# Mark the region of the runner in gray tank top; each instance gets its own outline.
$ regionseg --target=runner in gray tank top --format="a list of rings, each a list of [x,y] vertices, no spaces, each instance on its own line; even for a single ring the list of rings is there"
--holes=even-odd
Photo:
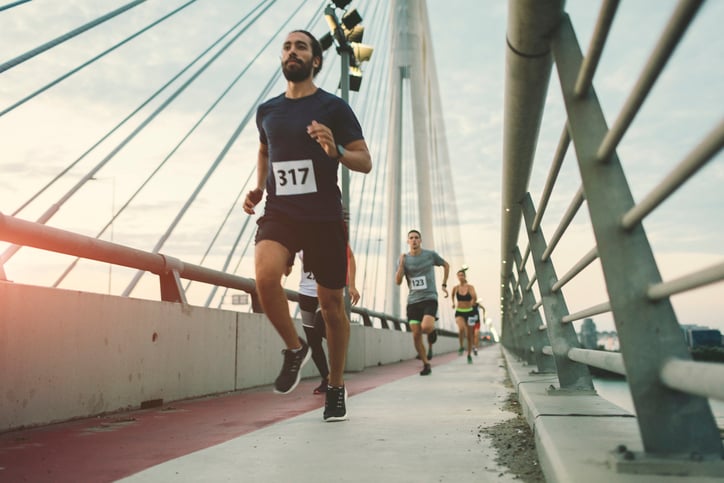
[[[431,371],[428,354],[426,354],[422,340],[422,333],[431,334],[435,329],[434,325],[437,314],[438,303],[437,288],[435,280],[435,266],[442,266],[444,270],[443,281],[441,285],[444,296],[448,297],[447,287],[446,283],[449,275],[449,264],[435,251],[422,249],[420,231],[412,230],[408,233],[407,242],[410,249],[408,253],[401,254],[398,265],[395,280],[399,286],[404,277],[407,281],[409,290],[407,305],[407,317],[410,328],[413,334],[413,342],[419,356],[423,363],[423,368],[419,375],[429,375]]]

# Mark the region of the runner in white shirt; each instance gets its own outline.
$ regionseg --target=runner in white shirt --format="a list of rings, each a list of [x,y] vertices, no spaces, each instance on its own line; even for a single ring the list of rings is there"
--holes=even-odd
[[[327,392],[329,371],[327,360],[321,340],[326,337],[326,329],[324,319],[321,314],[317,296],[317,284],[313,273],[304,270],[303,257],[303,251],[298,251],[297,256],[302,264],[302,270],[298,292],[300,296],[299,303],[303,328],[312,354],[312,358],[322,378],[319,386],[314,389],[313,394],[323,394]],[[361,296],[355,286],[356,267],[353,253],[348,246],[349,288],[351,303],[356,304]]]

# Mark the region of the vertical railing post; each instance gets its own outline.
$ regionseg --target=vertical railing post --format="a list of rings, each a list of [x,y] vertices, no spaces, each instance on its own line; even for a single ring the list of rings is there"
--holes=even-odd
[[[573,361],[568,358],[568,349],[580,347],[573,325],[569,323],[562,323],[562,318],[569,313],[563,294],[559,291],[553,293],[552,286],[558,279],[551,259],[543,260],[542,256],[547,246],[541,228],[532,232],[532,227],[535,217],[535,210],[529,193],[522,199],[522,208],[531,250],[531,258],[534,264],[539,289],[546,319],[549,337],[554,355],[561,390],[574,391],[593,391],[593,384],[588,366]]]
[[[511,294],[511,303],[513,308],[515,333],[517,346],[517,354],[520,359],[526,362],[531,362],[529,359],[529,353],[526,342],[527,337],[526,330],[526,314],[524,309],[521,304],[522,300],[517,288],[517,281],[514,273],[511,273],[509,278]]]
[[[520,317],[520,323],[521,339],[523,343],[523,357],[528,365],[532,365],[536,363],[535,354],[533,347],[533,332],[530,327],[531,318],[530,317],[530,307],[526,302],[525,289],[519,275],[515,289],[516,301],[518,305]],[[513,250],[513,256],[515,259],[515,254],[521,254],[517,246]],[[520,273],[520,271],[515,271],[512,273]]]
[[[521,344],[517,330],[517,313],[513,293],[509,283],[503,288],[505,312],[506,317],[507,339],[507,343],[506,347],[518,357],[520,358]]]
[[[158,254],[163,258],[165,269],[159,274],[160,292],[162,301],[177,302],[186,304],[187,302],[184,290],[181,283],[179,273],[182,269],[183,263],[178,259],[166,255]]]
[[[513,256],[518,270],[520,287],[523,299],[523,304],[526,310],[527,315],[526,328],[528,337],[526,338],[528,349],[532,356],[531,362],[536,364],[538,373],[554,373],[556,370],[554,361],[552,357],[542,352],[542,347],[550,345],[546,330],[539,330],[543,324],[542,319],[538,311],[533,309],[536,302],[532,290],[528,288],[530,281],[525,266],[522,266],[522,258],[519,250],[516,246]]]
[[[512,348],[511,317],[506,296],[506,291],[502,287],[500,291],[501,299],[499,303],[500,307],[501,325],[501,329],[500,340],[502,345],[509,350]]]

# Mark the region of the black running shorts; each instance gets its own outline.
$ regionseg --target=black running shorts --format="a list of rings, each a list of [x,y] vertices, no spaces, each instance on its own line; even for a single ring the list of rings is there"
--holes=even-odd
[[[341,289],[345,287],[347,279],[347,232],[343,220],[319,222],[297,221],[274,215],[265,215],[257,221],[258,226],[255,243],[264,240],[273,240],[285,246],[292,255],[300,250],[304,250],[304,270],[313,273],[318,284],[329,289]]]

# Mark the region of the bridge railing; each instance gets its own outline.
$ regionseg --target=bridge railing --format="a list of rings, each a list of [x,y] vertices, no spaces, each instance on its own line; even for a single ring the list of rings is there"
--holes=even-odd
[[[507,349],[542,372],[557,372],[560,395],[594,391],[589,365],[626,375],[636,413],[644,450],[647,456],[715,461],[721,467],[723,451],[721,438],[707,398],[724,399],[724,365],[693,361],[669,297],[724,280],[724,263],[719,263],[673,280],[663,281],[642,221],[717,155],[724,144],[724,121],[700,136],[700,143],[637,204],[634,199],[616,149],[703,2],[680,0],[613,125],[609,129],[592,83],[619,1],[603,1],[589,49],[583,57],[571,20],[563,10],[564,1],[510,0],[509,13],[505,112],[501,286],[502,342]],[[534,205],[528,186],[550,78],[558,81],[567,115],[538,205]],[[581,182],[549,241],[544,236],[541,223],[570,145],[574,148]],[[559,279],[551,256],[585,203],[596,243]],[[562,288],[598,260],[609,300],[570,314]],[[612,314],[620,343],[619,354],[582,349],[572,322],[603,313]],[[518,240],[523,218],[525,235]],[[532,289],[537,285],[539,300]],[[553,65],[557,76],[551,76]]]
[[[251,296],[253,312],[262,312],[256,290],[255,280],[188,263],[173,257],[159,253],[147,252],[115,243],[20,219],[0,213],[0,240],[12,243],[19,247],[25,246],[136,269],[156,274],[159,278],[161,299],[165,301],[187,303],[184,289],[181,283],[182,279],[245,291]],[[358,314],[365,326],[374,327],[372,319],[378,319],[380,328],[402,331],[410,331],[406,319],[360,307],[351,307],[352,313]],[[298,302],[298,292],[285,289],[288,301]],[[0,280],[7,279],[0,263]]]

